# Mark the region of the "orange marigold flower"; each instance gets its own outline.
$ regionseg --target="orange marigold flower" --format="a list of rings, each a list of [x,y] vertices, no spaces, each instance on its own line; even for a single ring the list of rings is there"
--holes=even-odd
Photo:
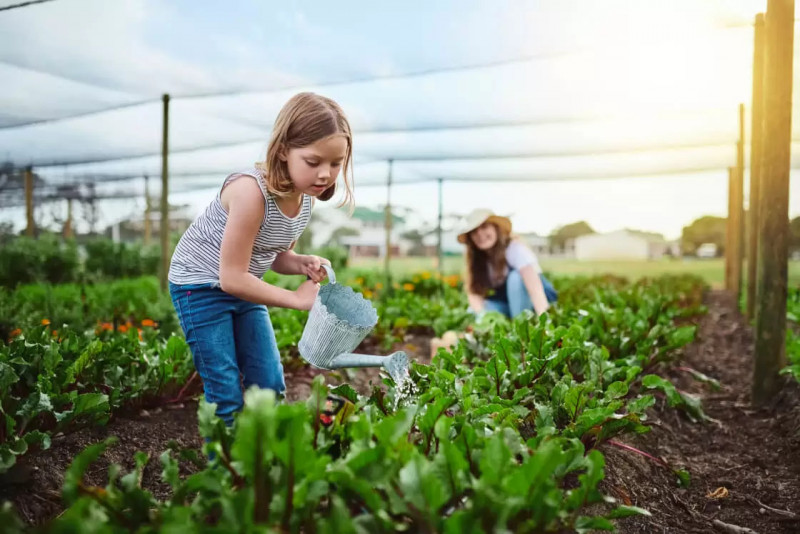
[[[403,285],[403,289],[406,291],[413,291],[415,288],[414,284],[410,283],[404,283]]]
[[[113,327],[112,323],[108,322],[105,322],[101,324],[102,331],[103,330],[112,330],[113,328]]]
[[[41,321],[41,325],[47,326],[51,324],[49,319],[42,319]]]
[[[141,322],[141,326],[146,327],[155,327],[155,322],[151,319],[143,319]]]
[[[118,327],[118,331],[122,333],[124,333],[128,331],[128,326],[123,324]]]
[[[53,330],[52,332],[52,336],[54,336],[54,337],[58,336],[58,332],[57,330]]]
[[[10,332],[10,338],[13,338],[18,336],[22,334],[22,330],[20,328],[16,328]]]

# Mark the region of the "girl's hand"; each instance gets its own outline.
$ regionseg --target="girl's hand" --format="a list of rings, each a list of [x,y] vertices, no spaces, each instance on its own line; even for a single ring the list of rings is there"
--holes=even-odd
[[[296,309],[309,311],[313,305],[320,287],[318,283],[311,280],[307,280],[301,284],[295,293],[297,299],[296,304]]]
[[[312,281],[318,283],[325,279],[327,275],[326,271],[322,267],[323,264],[330,266],[331,264],[329,260],[315,255],[298,255],[300,274],[304,274],[309,277]]]

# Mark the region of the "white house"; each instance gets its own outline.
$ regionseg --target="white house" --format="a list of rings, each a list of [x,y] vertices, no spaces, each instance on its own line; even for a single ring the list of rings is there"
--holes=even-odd
[[[597,260],[630,259],[646,260],[651,259],[659,259],[668,254],[675,255],[674,244],[666,241],[660,234],[653,234],[628,230],[620,230],[614,232],[606,233],[588,234],[574,239],[575,258],[579,260]]]
[[[551,255],[550,245],[548,237],[539,235],[534,233],[524,233],[518,235],[534,252],[539,257],[546,257]]]
[[[384,257],[386,245],[385,222],[383,212],[366,208],[356,208],[351,217],[344,209],[321,209],[316,211],[310,225],[312,236],[312,247],[317,248],[330,244],[338,232],[340,234],[336,240],[340,244],[348,248],[351,256],[367,256]],[[412,244],[406,240],[400,237],[407,229],[404,218],[394,215],[391,233],[392,255],[404,255]]]

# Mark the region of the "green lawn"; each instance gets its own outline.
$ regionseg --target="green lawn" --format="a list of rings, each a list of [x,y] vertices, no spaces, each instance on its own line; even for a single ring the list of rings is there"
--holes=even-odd
[[[722,287],[724,280],[724,259],[700,260],[696,259],[647,261],[629,260],[607,261],[579,261],[572,259],[556,259],[542,258],[541,263],[544,270],[555,275],[579,275],[612,274],[633,278],[671,274],[692,273],[700,276],[714,287]],[[427,270],[435,270],[435,257],[412,257],[410,258],[391,258],[391,269],[393,274],[400,275]],[[351,268],[383,269],[383,259],[372,258],[360,258],[351,262]],[[449,274],[461,272],[464,260],[460,257],[446,257],[444,263],[444,274]],[[800,261],[789,261],[789,286],[800,286]]]

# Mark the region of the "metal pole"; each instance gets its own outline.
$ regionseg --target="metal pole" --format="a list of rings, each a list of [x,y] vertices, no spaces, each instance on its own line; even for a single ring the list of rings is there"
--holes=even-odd
[[[169,103],[170,98],[168,94],[162,95],[163,107],[162,153],[162,173],[161,210],[160,232],[161,248],[161,258],[160,281],[161,289],[166,291],[167,285],[167,276],[169,268],[170,253],[169,248],[169,224],[168,201],[168,159]]]
[[[733,240],[733,214],[735,210],[735,193],[736,185],[735,185],[737,170],[733,167],[728,167],[729,178],[728,183],[728,213],[726,223],[725,254],[725,288],[728,292],[733,290],[734,249]]]
[[[745,140],[744,125],[744,119],[745,113],[744,104],[739,104],[739,140],[737,144],[737,164],[733,183],[734,205],[731,213],[732,243],[732,256],[733,260],[732,269],[731,288],[734,293],[737,303],[740,302],[742,284],[744,240],[743,235],[744,226],[743,207],[744,185],[744,144]]]
[[[63,234],[64,238],[68,239],[73,237],[73,228],[72,230],[73,222],[73,199],[71,196],[67,198],[67,217],[63,229]]]
[[[33,237],[35,233],[34,209],[33,198],[33,186],[34,188],[32,166],[27,166],[24,172],[25,193],[26,211],[26,219],[27,223],[26,230],[26,235],[29,237]]]
[[[149,175],[144,175],[145,185],[145,203],[144,226],[144,244],[149,246],[151,239],[151,219],[150,221],[151,213],[151,202],[149,192]]]
[[[438,271],[440,275],[443,275],[444,270],[443,261],[442,232],[443,210],[443,178],[437,178],[438,186],[438,209],[437,232],[437,261]]]
[[[763,99],[764,55],[764,13],[758,13],[755,19],[754,36],[753,79],[752,90],[751,123],[750,178],[748,225],[747,272],[747,296],[746,315],[748,320],[752,320],[755,316],[757,293],[757,271],[759,238],[758,240],[761,169],[762,163],[762,144],[764,104]]]
[[[786,363],[785,347],[789,235],[788,210],[791,139],[793,69],[793,39],[795,8],[794,0],[768,0],[765,29],[765,61],[763,162],[761,182],[759,235],[758,296],[755,349],[755,362],[752,395],[754,405],[764,405],[774,398],[780,388],[779,371]]]
[[[385,274],[387,281],[387,285],[391,280],[390,268],[391,246],[392,212],[391,209],[391,189],[392,181],[393,159],[388,160],[387,189],[387,200],[385,210],[385,251],[384,262]]]

